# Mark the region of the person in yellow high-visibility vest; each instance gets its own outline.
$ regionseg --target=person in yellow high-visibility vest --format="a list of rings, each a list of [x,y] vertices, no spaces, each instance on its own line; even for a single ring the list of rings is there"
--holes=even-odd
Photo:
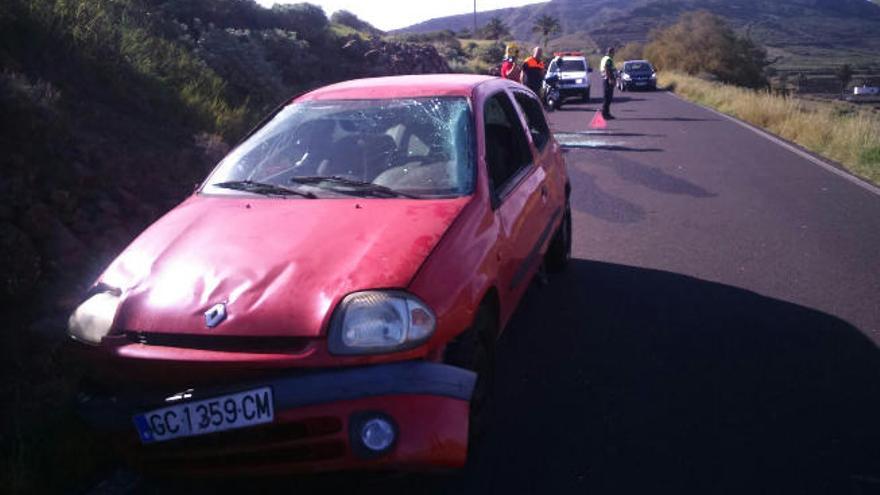
[[[606,54],[601,60],[599,68],[603,79],[604,99],[602,111],[602,116],[606,119],[612,119],[616,118],[610,112],[610,107],[613,97],[617,74],[613,59],[615,51],[614,47],[608,47]]]

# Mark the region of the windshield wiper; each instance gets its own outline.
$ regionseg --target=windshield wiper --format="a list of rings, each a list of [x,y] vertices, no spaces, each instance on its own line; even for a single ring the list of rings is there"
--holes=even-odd
[[[247,180],[241,181],[231,181],[214,184],[217,187],[242,191],[269,196],[286,196],[295,195],[310,199],[315,199],[318,197],[313,193],[300,191],[272,184],[258,182]]]
[[[371,194],[375,196],[392,197],[402,197],[418,199],[418,196],[398,191],[389,187],[370,182],[347,178],[340,176],[300,176],[289,179],[295,183],[313,185],[326,188],[335,192],[348,193],[364,193]],[[332,187],[335,185],[344,187]]]

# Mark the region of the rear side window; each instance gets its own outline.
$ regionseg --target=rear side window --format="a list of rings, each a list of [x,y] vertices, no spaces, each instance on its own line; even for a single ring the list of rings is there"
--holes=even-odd
[[[515,98],[522,110],[527,122],[532,139],[537,149],[543,150],[550,138],[550,131],[546,121],[545,116],[540,104],[535,98],[520,92],[515,92]]]
[[[532,163],[531,151],[517,113],[506,93],[500,92],[487,100],[484,109],[486,158],[489,174],[493,188],[498,196],[502,196],[505,191],[511,184],[517,173]]]

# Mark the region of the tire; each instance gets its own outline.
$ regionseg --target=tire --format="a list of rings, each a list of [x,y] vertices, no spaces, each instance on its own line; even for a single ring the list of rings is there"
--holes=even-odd
[[[468,369],[477,373],[477,378],[471,399],[470,408],[468,438],[470,451],[473,444],[483,436],[488,428],[491,418],[492,398],[495,380],[495,364],[494,343],[497,332],[497,319],[493,310],[487,305],[483,303],[477,311],[472,326],[447,345],[444,362],[451,365]]]
[[[587,88],[583,96],[582,97],[582,102],[586,104],[588,104],[590,101],[590,87],[587,87]]]
[[[570,205],[567,200],[562,221],[553,237],[545,257],[545,265],[548,271],[556,273],[564,270],[567,266],[571,258],[572,232],[572,223]]]

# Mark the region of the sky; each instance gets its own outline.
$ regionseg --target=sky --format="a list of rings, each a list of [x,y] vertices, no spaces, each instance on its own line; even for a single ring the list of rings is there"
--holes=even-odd
[[[380,29],[386,31],[404,27],[433,18],[473,12],[474,0],[306,0],[310,3],[321,6],[324,10],[328,17],[337,10],[347,10]],[[547,0],[476,0],[478,12],[502,8],[519,6]],[[304,0],[279,1],[273,0],[256,0],[261,4],[268,7],[276,3],[297,3]]]

